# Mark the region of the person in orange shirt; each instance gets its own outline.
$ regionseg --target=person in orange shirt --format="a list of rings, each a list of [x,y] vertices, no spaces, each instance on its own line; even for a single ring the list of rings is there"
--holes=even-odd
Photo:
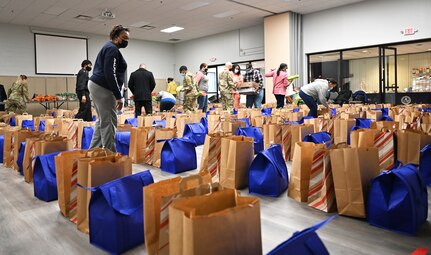
[[[241,74],[240,67],[238,64],[234,64],[232,67],[233,76],[233,80],[236,88],[243,83],[243,77]],[[234,105],[235,109],[239,109],[240,107],[240,95],[238,91],[237,90],[234,94]]]

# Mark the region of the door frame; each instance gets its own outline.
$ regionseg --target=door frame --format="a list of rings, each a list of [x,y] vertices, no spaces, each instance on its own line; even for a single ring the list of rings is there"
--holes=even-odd
[[[389,89],[394,89],[394,93],[393,104],[397,103],[398,92],[398,88],[397,65],[397,48],[393,47],[385,46],[379,46],[379,87],[380,103],[388,103],[386,99],[388,98],[386,92]],[[390,72],[389,61],[387,61],[387,57],[386,51],[389,50],[393,51],[394,63],[394,70],[392,75]],[[390,81],[388,77],[394,75],[394,84],[389,84]]]

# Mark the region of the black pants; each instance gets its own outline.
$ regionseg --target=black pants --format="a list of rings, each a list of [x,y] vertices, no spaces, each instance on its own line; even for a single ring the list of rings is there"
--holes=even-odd
[[[91,101],[90,98],[89,92],[85,91],[87,92],[77,92],[77,94],[79,102],[79,109],[77,114],[76,114],[75,118],[79,119],[83,119],[85,121],[92,121]],[[82,103],[82,97],[85,96],[86,98],[86,102],[84,103]]]
[[[160,102],[160,112],[169,111],[173,108],[175,104],[172,102]]]
[[[150,100],[138,100],[140,101],[135,101],[135,113],[136,117],[141,116],[141,108],[144,107],[145,109],[145,114],[152,114],[152,101]]]
[[[277,103],[276,109],[277,108],[283,108],[284,106],[284,101],[285,97],[284,95],[280,95],[276,94],[273,96],[275,96]]]

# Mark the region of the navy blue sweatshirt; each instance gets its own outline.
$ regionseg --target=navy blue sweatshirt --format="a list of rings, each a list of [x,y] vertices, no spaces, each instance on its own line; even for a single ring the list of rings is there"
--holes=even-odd
[[[112,91],[116,99],[121,99],[122,97],[120,90],[124,82],[125,74],[127,68],[127,64],[123,57],[118,48],[112,41],[108,41],[102,48],[98,54],[95,63],[93,67],[93,74],[90,79],[90,80],[99,85],[107,89]]]

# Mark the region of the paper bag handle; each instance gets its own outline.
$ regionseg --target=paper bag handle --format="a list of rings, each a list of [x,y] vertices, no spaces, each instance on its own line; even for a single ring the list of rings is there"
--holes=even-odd
[[[108,156],[108,154],[113,154],[111,153],[113,152],[108,149],[104,148],[92,148],[94,149],[89,149],[86,153],[84,157],[88,158],[91,157],[98,156],[102,153],[104,153],[104,156]]]
[[[186,177],[182,178],[179,184],[180,184],[180,192],[183,193],[186,189],[186,184],[191,181],[196,179],[200,183],[197,185],[202,185],[203,181],[201,176],[198,174],[194,174],[196,175],[190,175]]]

